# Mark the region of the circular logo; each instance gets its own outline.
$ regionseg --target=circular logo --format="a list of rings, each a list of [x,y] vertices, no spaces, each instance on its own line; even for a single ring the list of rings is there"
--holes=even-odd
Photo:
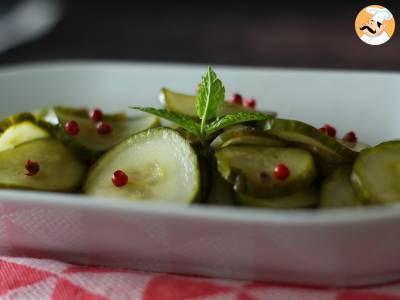
[[[395,28],[395,21],[393,16],[391,12],[386,8],[382,6],[378,5],[371,5],[362,9],[358,14],[355,21],[355,29],[356,33],[361,40],[366,43],[370,45],[380,45],[386,43],[392,36],[394,32]]]

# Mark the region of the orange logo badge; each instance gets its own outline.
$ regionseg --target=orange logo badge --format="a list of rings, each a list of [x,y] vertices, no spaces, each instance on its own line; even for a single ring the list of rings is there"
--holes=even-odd
[[[386,8],[382,6],[378,5],[372,5],[364,8],[360,11],[356,18],[355,23],[355,29],[358,36],[362,41],[370,45],[380,45],[386,43],[392,36],[394,32],[395,28],[395,21],[393,16],[391,12]]]

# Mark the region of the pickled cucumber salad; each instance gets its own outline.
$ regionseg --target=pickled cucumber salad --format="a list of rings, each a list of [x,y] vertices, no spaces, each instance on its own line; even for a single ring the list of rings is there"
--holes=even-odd
[[[342,138],[337,138],[335,128],[328,124],[316,128],[302,121],[279,118],[274,111],[256,111],[256,101],[251,98],[243,100],[240,94],[233,94],[225,101],[225,87],[210,66],[202,77],[196,95],[187,95],[162,88],[159,99],[162,108],[132,106],[131,109],[142,112],[139,116],[131,117],[124,113],[107,114],[100,109],[89,109],[66,107],[49,107],[30,112],[22,112],[8,117],[0,122],[0,187],[58,192],[79,193],[132,201],[190,204],[199,203],[242,206],[276,209],[307,209],[342,207],[352,207],[400,201],[400,140],[388,141],[372,147],[359,142],[355,132],[350,131]]]

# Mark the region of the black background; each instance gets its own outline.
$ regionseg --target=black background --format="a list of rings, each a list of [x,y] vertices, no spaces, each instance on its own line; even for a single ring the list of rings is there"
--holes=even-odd
[[[155,1],[86,1],[71,0],[64,2],[64,10],[62,18],[56,26],[45,36],[0,54],[0,65],[19,63],[66,59],[98,59],[136,61],[157,61],[266,66],[361,69],[400,70],[400,23],[390,41],[380,46],[372,46],[362,43],[355,34],[354,25],[355,16],[364,7],[370,4],[378,4],[386,6],[400,22],[400,8],[400,1],[382,1],[378,3],[366,1],[353,1],[339,2],[335,1],[303,2],[274,1],[274,3],[241,1],[235,2],[199,1],[195,2],[183,1],[166,1],[159,3]]]

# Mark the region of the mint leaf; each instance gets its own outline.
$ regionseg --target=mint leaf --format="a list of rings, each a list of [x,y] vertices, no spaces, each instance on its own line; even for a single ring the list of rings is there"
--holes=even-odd
[[[166,119],[173,122],[182,127],[191,133],[197,136],[201,135],[200,134],[200,131],[198,123],[192,118],[188,116],[182,114],[166,111],[168,110],[162,109],[157,109],[149,107],[130,107],[130,108],[138,110],[155,115],[161,118]]]
[[[214,71],[208,66],[207,72],[203,75],[201,84],[200,85],[196,105],[196,110],[198,115],[201,120],[200,131],[203,136],[204,133],[206,121],[210,119],[215,118],[220,105],[224,101],[225,93],[225,89],[221,81],[217,77]]]
[[[257,121],[268,120],[273,118],[273,115],[263,114],[264,113],[250,112],[237,112],[239,113],[229,114],[215,120],[207,125],[206,130],[206,135],[208,136],[219,130],[229,126],[245,122],[253,121]]]

